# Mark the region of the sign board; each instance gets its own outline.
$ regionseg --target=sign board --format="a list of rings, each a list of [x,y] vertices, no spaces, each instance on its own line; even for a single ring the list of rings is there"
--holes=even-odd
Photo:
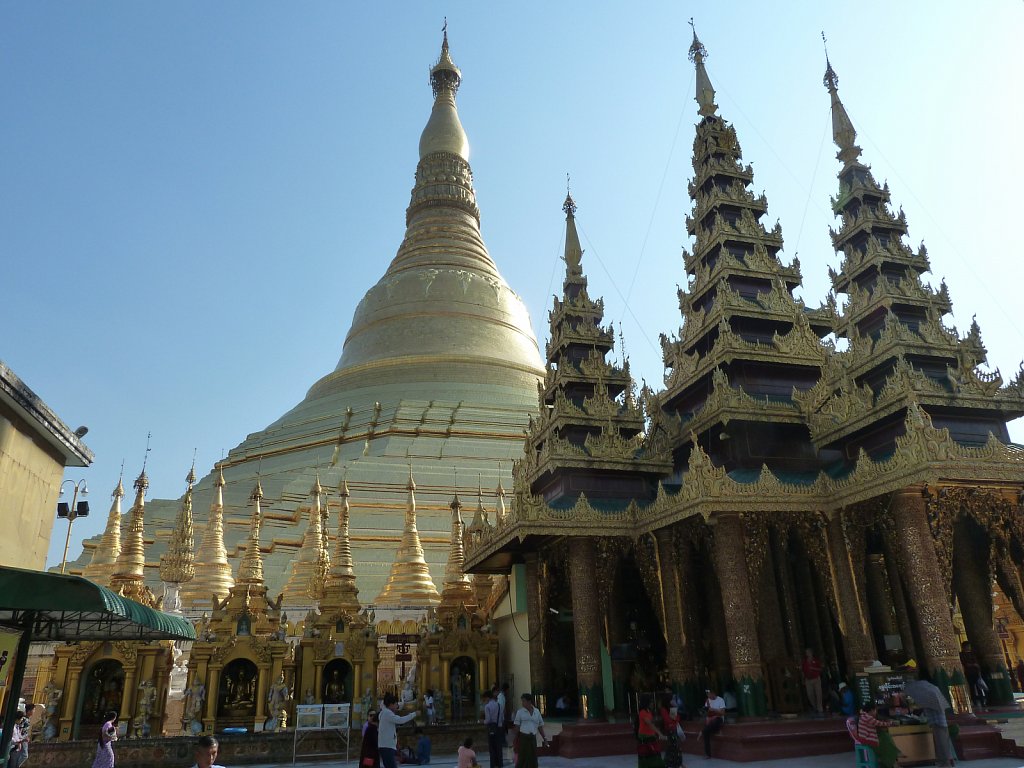
[[[401,644],[418,645],[421,638],[419,634],[386,634],[385,639],[388,644],[400,645]]]
[[[350,722],[350,712],[351,706],[348,702],[341,704],[332,704],[324,705],[324,714],[323,727],[327,728],[348,729]]]
[[[413,658],[412,654],[408,653],[396,653],[395,660],[399,662],[412,662]]]
[[[295,727],[297,731],[322,729],[323,725],[324,711],[325,705],[296,705],[296,712]]]

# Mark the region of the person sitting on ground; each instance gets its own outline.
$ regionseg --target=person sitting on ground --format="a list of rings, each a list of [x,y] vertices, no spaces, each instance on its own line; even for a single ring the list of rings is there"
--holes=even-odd
[[[458,750],[458,759],[457,768],[479,768],[479,764],[477,761],[475,752],[472,748],[473,740],[470,736],[464,740],[462,747],[461,745]]]
[[[215,763],[219,750],[219,742],[213,735],[204,735],[198,739],[195,745],[194,750],[195,763],[193,768],[225,768]]]
[[[426,735],[421,727],[414,728],[414,738],[416,738],[416,756],[420,765],[425,765],[430,764],[432,744],[430,738]]]

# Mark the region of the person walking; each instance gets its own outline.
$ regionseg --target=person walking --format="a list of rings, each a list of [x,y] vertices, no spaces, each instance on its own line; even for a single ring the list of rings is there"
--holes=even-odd
[[[360,768],[379,768],[380,760],[378,741],[378,713],[374,710],[370,710],[367,715],[363,730],[359,761]]]
[[[684,768],[681,751],[681,743],[684,736],[677,707],[673,702],[673,697],[671,693],[666,693],[663,698],[660,710],[661,725],[665,736],[666,743],[664,753],[664,763],[666,768]]]
[[[483,693],[484,707],[484,722],[487,733],[488,748],[491,768],[501,768],[503,763],[502,754],[501,724],[500,705],[490,690]]]
[[[8,763],[9,768],[20,768],[28,758],[28,754],[31,726],[29,717],[31,704],[27,706],[25,711],[18,710],[13,728]]]
[[[712,689],[706,689],[705,712],[705,724],[701,731],[706,757],[711,758],[711,738],[723,728],[726,708],[725,700]]]
[[[383,768],[397,768],[398,763],[396,759],[397,747],[397,726],[412,721],[416,715],[416,711],[401,716],[397,714],[400,703],[394,694],[389,693],[384,696],[383,703],[383,708],[380,712],[377,738],[380,761]]]
[[[105,715],[97,742],[96,754],[91,768],[114,768],[115,761],[112,742],[117,740],[117,727],[118,713],[114,711],[108,711]]]
[[[637,768],[665,768],[665,763],[661,756],[660,741],[664,736],[655,721],[652,702],[648,696],[639,701],[636,739],[637,737]]]
[[[514,748],[517,753],[515,768],[539,768],[536,750],[536,736],[540,735],[544,744],[548,743],[544,731],[544,722],[539,710],[535,707],[533,695],[525,692],[521,698],[521,706],[517,711],[513,720],[513,725],[515,729]]]

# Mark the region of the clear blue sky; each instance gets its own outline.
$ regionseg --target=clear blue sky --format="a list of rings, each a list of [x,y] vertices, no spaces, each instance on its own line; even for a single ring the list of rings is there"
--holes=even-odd
[[[100,530],[122,459],[129,480],[139,472],[148,430],[152,432],[151,496],[178,497],[195,447],[201,472],[245,436],[279,417],[337,362],[355,304],[386,268],[402,237],[419,136],[432,104],[426,75],[438,52],[442,19],[447,14],[453,57],[464,73],[458,108],[470,139],[484,238],[508,281],[525,298],[542,344],[562,239],[565,174],[570,172],[592,294],[605,296],[608,318],[623,329],[636,377],[661,383],[657,336],[680,326],[674,286],[685,281],[681,261],[695,109],[688,18],[695,17],[722,114],[735,124],[759,191],[768,193],[770,225],[782,219],[786,261],[799,251],[806,303],[817,306],[828,292],[827,267],[839,265],[829,241],[829,197],[837,187],[820,32],[825,29],[844,101],[860,134],[865,157],[908,214],[912,244],[927,241],[935,283],[946,277],[961,333],[976,312],[993,365],[1011,378],[1024,354],[1019,241],[1022,119],[1022,2],[772,3],[624,3],[269,3],[245,2],[0,3],[0,356],[73,427],[86,423],[97,463],[86,472],[95,516],[76,525],[76,540]],[[59,559],[64,530],[57,525],[50,557]]]

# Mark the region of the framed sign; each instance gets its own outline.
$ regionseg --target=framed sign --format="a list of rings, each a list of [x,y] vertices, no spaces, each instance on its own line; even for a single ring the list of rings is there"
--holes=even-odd
[[[324,705],[324,711],[323,728],[349,729],[350,715],[351,706],[348,702],[341,704],[332,704]]]
[[[314,730],[323,728],[324,705],[296,705],[296,712],[295,727],[297,731],[306,730]]]

